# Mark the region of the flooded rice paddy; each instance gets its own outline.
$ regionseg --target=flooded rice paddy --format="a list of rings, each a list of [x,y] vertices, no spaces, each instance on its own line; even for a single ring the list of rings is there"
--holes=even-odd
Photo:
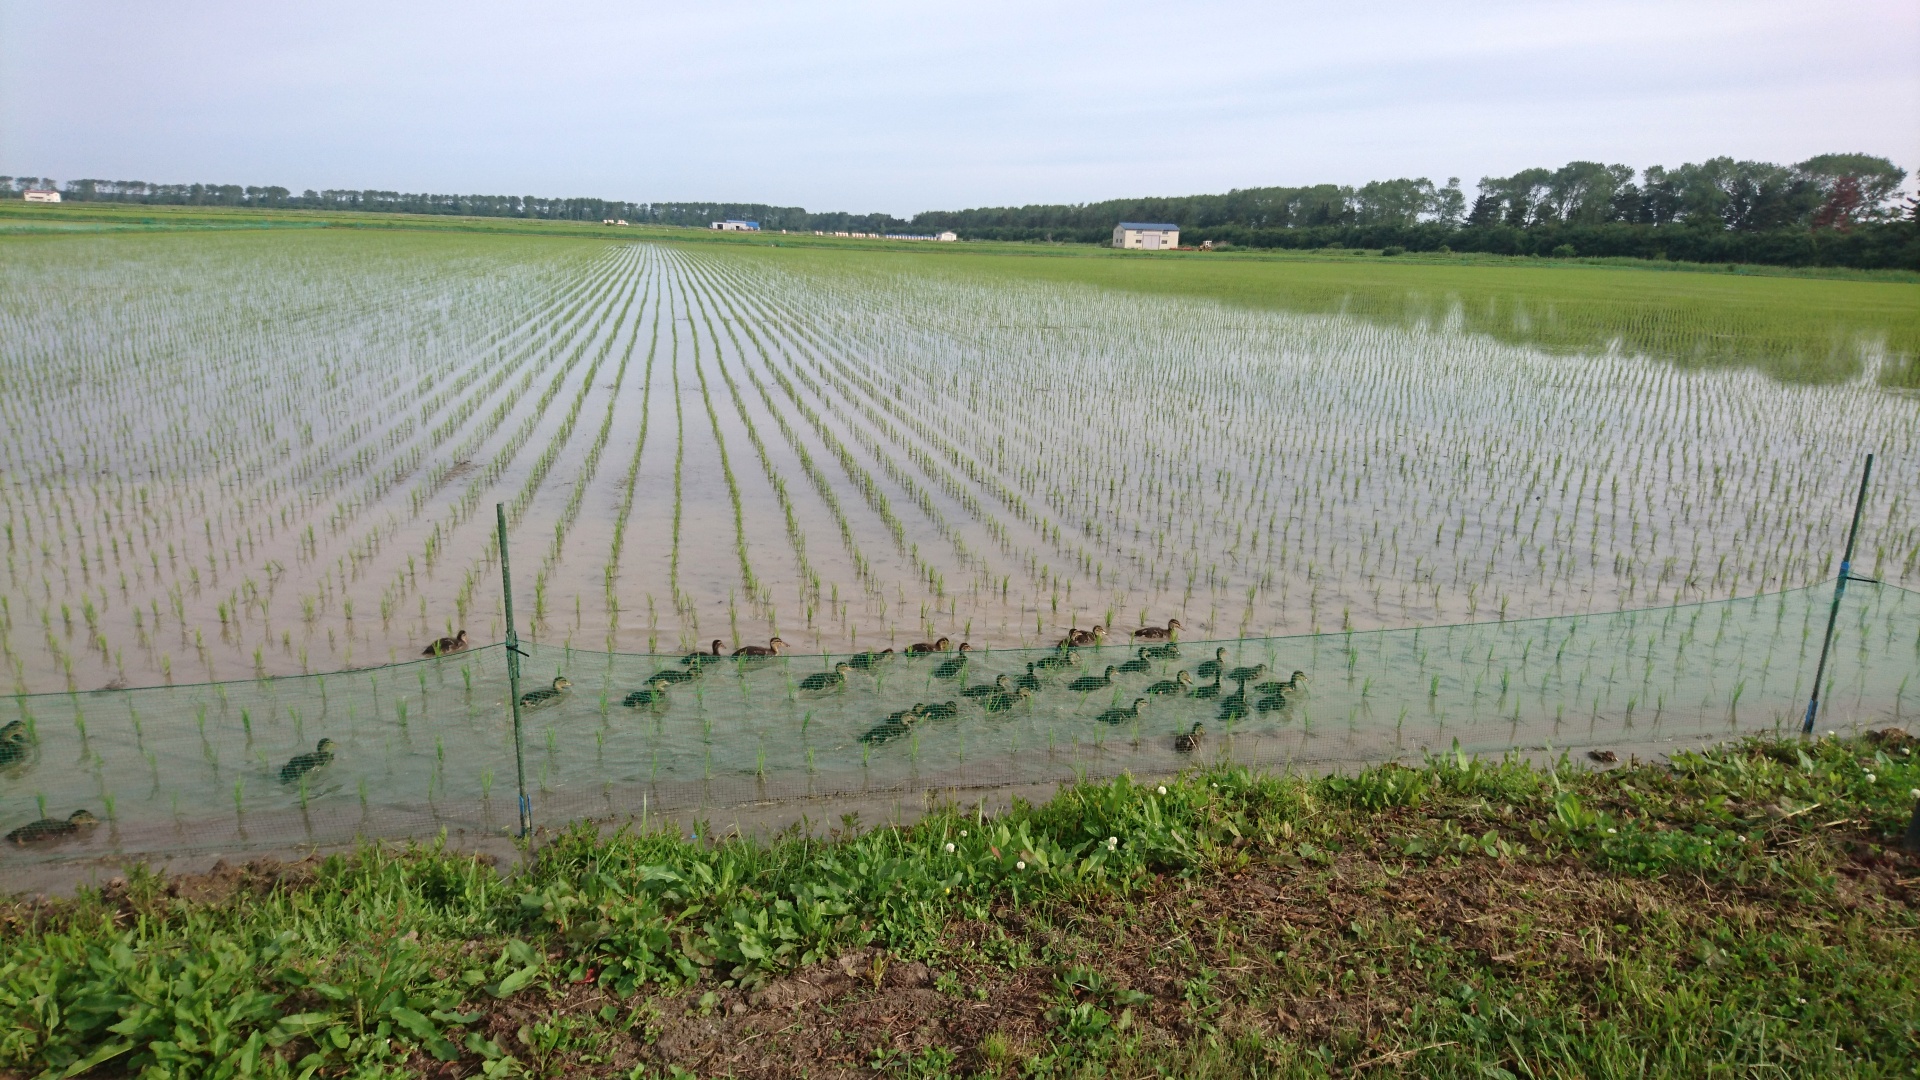
[[[1546,351],[1441,315],[1417,325],[919,268],[914,258],[496,238],[326,235],[59,239],[11,248],[0,318],[6,579],[0,629],[14,712],[34,729],[33,753],[0,767],[0,826],[111,800],[114,844],[165,846],[234,836],[319,839],[368,828],[487,827],[514,818],[512,754],[504,751],[504,665],[495,649],[377,671],[462,628],[480,645],[503,636],[492,504],[506,503],[522,627],[535,644],[528,685],[565,673],[571,696],[529,721],[528,768],[549,812],[583,812],[1178,767],[1172,734],[1206,723],[1204,751],[1245,759],[1374,758],[1460,743],[1474,749],[1692,736],[1780,722],[1806,690],[1827,594],[1794,590],[1833,578],[1861,453],[1881,455],[1855,570],[1890,583],[1852,594],[1836,685],[1858,722],[1899,715],[1920,651],[1914,596],[1920,529],[1912,504],[1920,404],[1874,378],[1890,359],[1862,343],[1858,377],[1797,385],[1748,368],[1688,369],[1622,347]],[[728,649],[779,635],[797,656],[712,669],[639,710],[620,702],[715,637]],[[1025,674],[1070,627],[1116,627],[1117,634],[1003,710],[958,691]],[[955,657],[893,658],[821,692],[798,685],[839,658],[945,636],[974,648],[953,679],[931,674]],[[1225,648],[1231,665],[1274,669],[1211,695],[1138,693]],[[1140,659],[1128,632],[1180,618],[1181,652],[1081,692],[1066,685]],[[277,770],[321,736],[336,740],[335,761],[290,785]],[[908,717],[886,738],[860,739],[893,712],[953,700],[954,716]],[[1307,689],[1262,692],[1299,668]]]

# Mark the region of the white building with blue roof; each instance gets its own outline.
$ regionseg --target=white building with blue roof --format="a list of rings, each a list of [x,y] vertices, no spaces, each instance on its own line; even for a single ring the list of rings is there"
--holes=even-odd
[[[1178,247],[1179,225],[1170,223],[1121,222],[1115,227],[1112,244],[1116,248],[1148,250],[1168,250]]]

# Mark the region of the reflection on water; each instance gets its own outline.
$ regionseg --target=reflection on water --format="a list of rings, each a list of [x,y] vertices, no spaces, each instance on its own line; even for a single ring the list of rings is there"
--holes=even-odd
[[[533,649],[523,688],[568,676],[570,693],[524,717],[524,756],[536,819],[547,826],[584,816],[622,818],[651,810],[720,809],[768,799],[975,786],[1174,771],[1198,759],[1269,765],[1391,758],[1447,749],[1626,747],[1783,729],[1800,716],[1830,593],[1817,588],[1742,600],[1616,614],[1362,633],[1073,650],[977,650],[965,656],[799,656],[693,665],[680,658]],[[10,699],[32,750],[0,768],[0,831],[87,808],[108,822],[80,840],[0,854],[7,862],[115,852],[174,852],[506,829],[513,823],[515,762],[501,649],[494,647],[442,659],[330,676]],[[1836,641],[1824,725],[1836,729],[1898,721],[1920,653],[1920,593],[1867,585],[1849,598]],[[306,770],[287,767],[328,739],[333,757]],[[1189,755],[1175,741],[1198,722],[1206,735]],[[842,678],[807,682],[846,663]]]

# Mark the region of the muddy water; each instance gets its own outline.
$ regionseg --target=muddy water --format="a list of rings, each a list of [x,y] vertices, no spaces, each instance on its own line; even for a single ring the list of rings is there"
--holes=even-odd
[[[663,704],[625,705],[656,672],[694,672],[681,658],[534,647],[524,687],[566,674],[573,689],[557,704],[524,712],[522,750],[534,812],[540,823],[739,805],[755,801],[1171,772],[1196,760],[1273,765],[1416,758],[1425,752],[1652,748],[1796,727],[1808,689],[1801,671],[1825,624],[1827,593],[1806,590],[1742,600],[1607,615],[1395,631],[1187,643],[1113,674],[1111,686],[1075,690],[1074,683],[1141,659],[1136,648],[974,651],[959,672],[941,667],[958,658],[891,656],[827,689],[806,690],[804,680],[846,656],[719,662],[672,686]],[[0,829],[86,807],[108,823],[65,844],[0,853],[0,866],[99,854],[279,847],[378,836],[497,832],[515,824],[515,757],[501,650],[493,648],[378,671],[151,690],[11,698],[5,716],[31,725],[30,754],[0,770]],[[1844,731],[1910,721],[1920,689],[1908,686],[1920,658],[1920,593],[1863,585],[1842,619],[1821,727]],[[1001,711],[961,692],[1066,656],[1069,667],[1038,670],[1039,691]],[[1215,694],[1149,694],[1148,685],[1197,673],[1218,656],[1225,674],[1192,679]],[[333,760],[299,777],[282,770],[323,738],[333,740]],[[888,725],[890,714],[951,700],[954,713]],[[1195,753],[1179,752],[1174,737],[1200,723],[1205,731]],[[1275,696],[1263,684],[1304,672],[1298,689]],[[1135,717],[1110,712],[1147,698]]]
[[[886,273],[644,245],[557,249],[382,249],[377,260],[332,241],[294,259],[295,238],[146,242],[112,264],[75,257],[52,281],[116,287],[125,300],[103,313],[67,303],[52,286],[11,298],[8,311],[47,378],[25,387],[77,435],[10,422],[5,652],[16,690],[51,691],[329,670],[409,659],[428,639],[464,626],[480,642],[502,634],[492,504],[511,506],[518,610],[542,646],[632,653],[782,637],[815,654],[950,636],[999,650],[1048,645],[1070,626],[1182,619],[1190,638],[1256,637],[1571,614],[1750,595],[1831,577],[1859,450],[1877,449],[1883,478],[1910,475],[1920,460],[1914,402],[1865,382],[1791,387],[1747,371],[1686,371],[1620,352],[1552,356],[1441,324],[1403,327],[1060,286]],[[1861,547],[1867,573],[1913,585],[1920,530],[1911,502],[1888,495],[1871,506]],[[279,319],[272,298],[304,297]]]

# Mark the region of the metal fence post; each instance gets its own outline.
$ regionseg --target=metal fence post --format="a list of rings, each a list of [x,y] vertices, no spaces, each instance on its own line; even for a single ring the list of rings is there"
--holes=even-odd
[[[513,733],[519,803],[519,837],[530,838],[532,826],[530,802],[526,786],[519,684],[521,652],[514,621],[506,517],[503,503],[497,503],[496,507],[506,625],[505,635],[509,681],[509,696]]]
[[[1866,458],[1854,513],[1838,578],[1808,707],[1803,723],[1802,734],[1812,734],[1819,706],[1821,686],[1837,622],[1837,617],[1847,584],[1851,579],[1851,563],[1873,464],[1873,456],[1870,452]]]

